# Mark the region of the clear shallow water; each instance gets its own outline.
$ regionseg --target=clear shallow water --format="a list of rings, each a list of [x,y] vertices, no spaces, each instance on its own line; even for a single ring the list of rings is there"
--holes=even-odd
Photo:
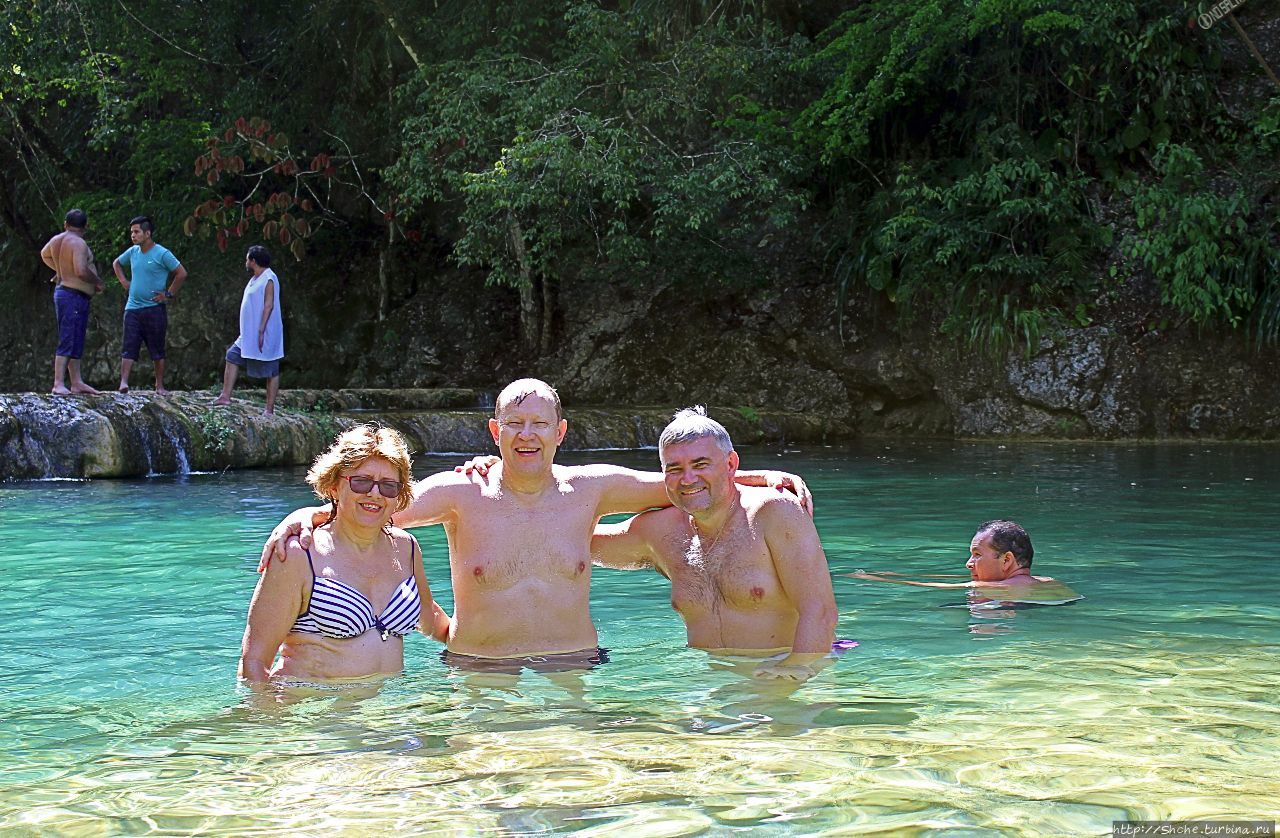
[[[592,610],[613,662],[584,676],[491,681],[447,674],[431,641],[412,637],[406,645],[406,674],[375,691],[319,691],[282,706],[253,703],[234,683],[235,662],[259,546],[271,524],[308,498],[300,472],[246,472],[136,481],[0,484],[0,831],[57,834],[356,832],[723,834],[738,830],[778,834],[1109,834],[1114,819],[1276,818],[1279,811],[1280,689],[1280,448],[1257,446],[1106,446],[865,443],[854,448],[744,451],[744,467],[786,466],[809,479],[833,572],[961,573],[975,523],[1008,516],[1027,525],[1036,544],[1036,572],[1063,580],[1088,597],[1077,605],[994,614],[970,614],[957,594],[836,578],[841,634],[863,644],[799,690],[754,683],[731,664],[682,647],[685,633],[656,574],[595,571]],[[443,533],[418,529],[434,590],[450,607]],[[605,452],[584,456],[649,468],[654,452]],[[416,471],[427,473],[457,460],[423,457]]]

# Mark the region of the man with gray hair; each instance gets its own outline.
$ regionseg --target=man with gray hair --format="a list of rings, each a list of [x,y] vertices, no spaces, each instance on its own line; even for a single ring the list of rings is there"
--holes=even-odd
[[[591,544],[595,564],[616,569],[654,569],[672,582],[671,602],[686,624],[689,646],[717,653],[764,658],[754,672],[757,677],[803,681],[815,674],[832,652],[837,612],[826,558],[813,521],[794,495],[734,483],[740,459],[724,426],[708,417],[702,406],[680,410],[659,438],[659,450],[666,492],[672,507],[644,512],[618,524],[598,524]]]

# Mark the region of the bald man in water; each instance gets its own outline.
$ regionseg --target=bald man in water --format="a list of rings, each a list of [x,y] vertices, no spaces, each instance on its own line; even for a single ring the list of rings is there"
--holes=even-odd
[[[553,461],[568,428],[555,390],[538,379],[521,379],[507,386],[499,395],[488,428],[501,458],[484,479],[456,471],[440,472],[414,484],[412,503],[393,520],[401,528],[443,523],[448,538],[455,609],[447,641],[446,663],[469,669],[517,670],[526,663],[542,668],[586,668],[605,661],[589,611],[592,530],[603,515],[668,505],[662,475],[608,465],[562,466]],[[264,563],[283,556],[281,546],[290,532],[299,532],[303,523],[315,520],[315,508],[294,512],[277,527],[264,550]],[[807,490],[797,477],[764,472],[739,475],[743,481],[760,485],[790,484],[807,500]]]
[[[685,621],[689,646],[721,654],[768,659],[755,668],[755,677],[803,681],[815,674],[832,653],[837,613],[827,561],[814,523],[796,498],[767,490],[738,486],[735,480],[739,459],[726,429],[698,407],[679,411],[660,437],[659,451],[670,508],[650,510],[621,523],[598,525],[592,540],[592,557],[598,565],[618,569],[653,569],[671,581],[671,605]]]

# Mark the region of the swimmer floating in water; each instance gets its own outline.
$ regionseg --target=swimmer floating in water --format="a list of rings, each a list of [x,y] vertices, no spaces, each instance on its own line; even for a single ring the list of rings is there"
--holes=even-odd
[[[971,577],[970,582],[925,582],[899,578],[892,572],[871,573],[860,570],[846,576],[860,580],[943,589],[968,589],[972,605],[990,602],[1054,605],[1073,603],[1083,597],[1066,585],[1050,577],[1033,576],[1030,571],[1034,551],[1029,535],[1020,525],[1008,520],[992,520],[980,524],[970,543],[970,557],[966,565]]]

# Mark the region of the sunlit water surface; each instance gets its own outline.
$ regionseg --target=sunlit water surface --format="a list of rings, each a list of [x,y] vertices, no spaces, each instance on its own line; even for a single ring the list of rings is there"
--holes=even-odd
[[[746,451],[743,467],[786,467],[807,477],[818,500],[817,522],[834,572],[961,573],[975,523],[1001,515],[1024,522],[1036,542],[1036,573],[1057,576],[1087,597],[1075,605],[976,615],[953,593],[836,578],[840,634],[863,644],[797,691],[754,683],[733,665],[684,648],[683,628],[657,575],[596,570],[591,608],[613,661],[586,675],[482,680],[447,672],[431,640],[409,638],[405,674],[374,690],[318,690],[281,704],[254,702],[235,684],[234,668],[259,545],[274,521],[309,498],[300,472],[246,472],[143,480],[0,485],[0,628],[0,831],[47,834],[420,832],[676,835],[747,831],[778,834],[1108,834],[1116,819],[1275,818],[1279,809],[1280,689],[1279,449],[1260,445],[1114,446],[868,443],[854,447]],[[436,595],[451,608],[442,531],[419,529]],[[651,467],[654,452],[609,452],[560,458]],[[423,475],[455,461],[424,456],[415,469]]]

